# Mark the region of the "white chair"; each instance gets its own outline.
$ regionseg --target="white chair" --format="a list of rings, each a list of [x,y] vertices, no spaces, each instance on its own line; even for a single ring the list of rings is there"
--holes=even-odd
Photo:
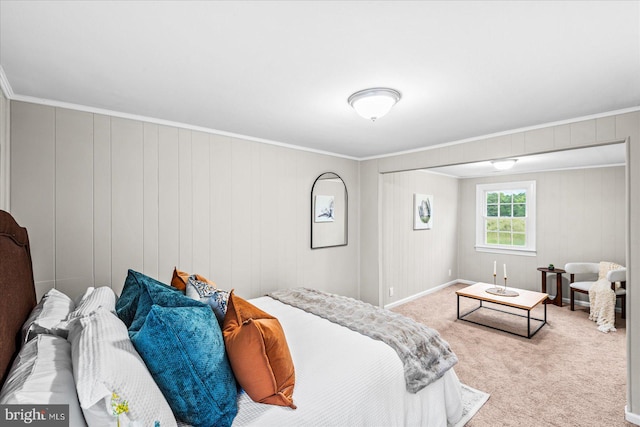
[[[575,292],[579,292],[584,294],[588,294],[591,287],[599,277],[600,267],[600,263],[580,262],[572,262],[565,265],[565,271],[570,274],[570,310],[574,311]],[[626,268],[622,267],[618,269],[608,271],[605,279],[611,282],[611,289],[615,291],[616,297],[621,299],[621,316],[624,320],[626,316]],[[575,274],[591,276],[594,280],[575,282]],[[615,287],[615,282],[620,282],[621,286],[617,289]]]

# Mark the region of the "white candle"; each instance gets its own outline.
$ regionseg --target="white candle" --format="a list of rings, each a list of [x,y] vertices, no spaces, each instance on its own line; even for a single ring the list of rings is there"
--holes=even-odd
[[[503,264],[504,270],[504,278],[506,279],[507,277],[506,264]]]
[[[493,273],[494,277],[496,274],[496,262],[494,259]]]

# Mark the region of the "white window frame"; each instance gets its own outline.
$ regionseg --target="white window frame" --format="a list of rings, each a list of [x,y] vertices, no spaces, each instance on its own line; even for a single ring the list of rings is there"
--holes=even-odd
[[[536,181],[530,181],[504,182],[497,183],[481,184],[476,184],[476,242],[475,249],[479,252],[484,252],[530,256],[536,256]],[[484,230],[487,209],[486,206],[486,193],[514,190],[525,189],[527,197],[525,223],[526,231],[526,242],[525,246],[496,245],[487,245],[485,242],[485,228]]]

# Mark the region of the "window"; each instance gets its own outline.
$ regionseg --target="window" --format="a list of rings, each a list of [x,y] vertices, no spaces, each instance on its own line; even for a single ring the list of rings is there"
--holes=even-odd
[[[476,185],[476,250],[489,252],[514,253],[524,255],[535,255],[535,181],[482,184]]]

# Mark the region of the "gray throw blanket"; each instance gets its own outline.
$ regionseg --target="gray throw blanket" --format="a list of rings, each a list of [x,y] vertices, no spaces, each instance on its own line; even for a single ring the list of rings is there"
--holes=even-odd
[[[451,350],[447,342],[442,339],[437,331],[404,316],[355,299],[305,288],[299,288],[274,291],[268,294],[270,297],[341,325],[374,339],[382,341],[394,349],[403,363],[407,391],[416,393],[439,378],[458,361],[457,357]]]

